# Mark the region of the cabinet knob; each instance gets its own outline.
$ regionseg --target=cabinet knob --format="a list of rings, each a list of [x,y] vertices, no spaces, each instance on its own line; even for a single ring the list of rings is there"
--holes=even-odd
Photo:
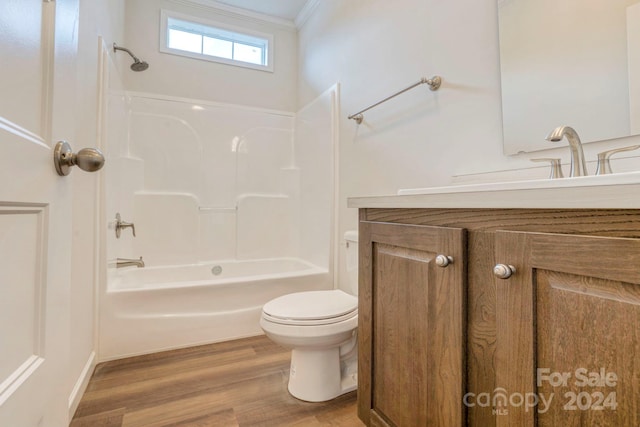
[[[436,256],[435,261],[436,265],[440,267],[446,267],[450,264],[453,263],[453,257],[440,254]]]
[[[493,274],[497,277],[501,279],[507,279],[511,277],[516,271],[515,267],[511,265],[502,264],[498,264],[494,266],[493,270]]]

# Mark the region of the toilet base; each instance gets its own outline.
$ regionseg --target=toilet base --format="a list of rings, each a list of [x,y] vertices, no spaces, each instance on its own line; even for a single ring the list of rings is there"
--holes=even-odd
[[[291,395],[301,400],[312,402],[318,402],[327,401],[357,388],[357,357],[351,357],[345,360],[340,361],[340,347],[325,349],[292,349],[288,389]]]

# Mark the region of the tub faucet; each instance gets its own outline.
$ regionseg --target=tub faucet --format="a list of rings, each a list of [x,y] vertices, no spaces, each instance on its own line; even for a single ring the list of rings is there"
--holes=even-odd
[[[117,258],[116,261],[116,268],[120,268],[130,266],[135,266],[139,268],[145,267],[145,264],[143,260],[142,255],[139,259],[135,259]]]
[[[116,217],[115,228],[116,238],[120,238],[121,234],[121,231],[126,228],[131,228],[132,230],[133,236],[136,237],[135,226],[133,223],[123,222],[120,213],[116,213]]]
[[[560,126],[552,131],[546,138],[549,141],[556,142],[562,140],[565,135],[568,141],[571,153],[570,177],[580,176],[584,176],[588,175],[581,141],[576,131],[572,128],[568,126]]]

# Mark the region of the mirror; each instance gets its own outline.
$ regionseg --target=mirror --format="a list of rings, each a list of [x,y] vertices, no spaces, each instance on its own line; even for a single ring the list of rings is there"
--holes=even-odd
[[[640,0],[498,0],[504,146],[505,155],[553,148],[553,144],[545,140],[546,135],[558,126],[567,125],[575,129],[583,142],[593,142],[640,134]]]

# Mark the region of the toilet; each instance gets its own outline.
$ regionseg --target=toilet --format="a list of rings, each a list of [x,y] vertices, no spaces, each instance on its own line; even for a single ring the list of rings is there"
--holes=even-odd
[[[288,389],[291,395],[301,400],[312,402],[327,401],[357,388],[357,332],[358,315],[357,282],[358,236],[357,231],[349,231],[345,233],[348,277],[351,294],[339,290],[313,291],[294,293],[275,298],[263,306],[260,324],[267,336],[276,343],[292,349]]]

